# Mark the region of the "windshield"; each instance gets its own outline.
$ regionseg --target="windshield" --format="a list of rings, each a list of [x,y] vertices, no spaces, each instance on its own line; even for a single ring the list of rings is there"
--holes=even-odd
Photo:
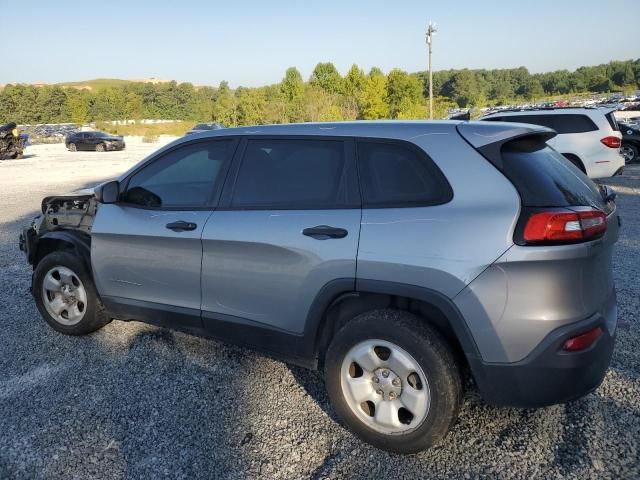
[[[95,132],[91,132],[92,136],[99,138],[103,138],[110,137],[113,135],[104,132],[96,131]]]

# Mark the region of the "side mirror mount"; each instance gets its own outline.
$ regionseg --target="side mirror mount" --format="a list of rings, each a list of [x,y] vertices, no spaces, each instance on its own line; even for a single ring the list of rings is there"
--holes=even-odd
[[[95,195],[96,199],[99,203],[108,204],[112,204],[117,202],[119,197],[120,191],[120,186],[118,180],[114,180],[102,184],[95,188]]]

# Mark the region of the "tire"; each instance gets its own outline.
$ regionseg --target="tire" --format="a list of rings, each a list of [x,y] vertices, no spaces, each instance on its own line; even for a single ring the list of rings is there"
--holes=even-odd
[[[96,144],[95,151],[98,152],[104,152],[106,151],[105,146],[104,144],[98,144],[97,146]]]
[[[72,152],[76,152],[77,151],[77,147],[74,143],[70,143],[68,146],[68,150]]]
[[[621,152],[623,155],[625,160],[625,164],[630,164],[638,161],[639,152],[638,147],[633,144],[629,143],[623,143],[621,148]]]
[[[100,329],[111,321],[106,312],[97,294],[93,280],[81,259],[69,251],[54,251],[46,256],[38,263],[33,275],[33,286],[32,290],[38,310],[46,322],[57,331],[69,335],[84,335]]]
[[[462,400],[462,378],[453,351],[444,338],[423,320],[408,312],[397,310],[377,310],[358,315],[335,334],[325,356],[325,382],[329,396],[338,416],[359,438],[381,449],[398,453],[415,453],[436,444],[444,437],[455,420]]]

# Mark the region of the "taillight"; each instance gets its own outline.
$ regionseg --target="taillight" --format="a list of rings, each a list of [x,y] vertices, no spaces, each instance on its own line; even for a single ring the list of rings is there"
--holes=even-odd
[[[606,215],[601,211],[590,208],[581,208],[576,210],[558,209],[533,213],[528,219],[523,232],[524,241],[529,244],[575,243],[593,239],[600,236],[606,231],[607,225]]]
[[[599,326],[586,332],[574,337],[570,338],[564,342],[562,349],[569,352],[574,352],[584,350],[588,348],[595,343],[596,340],[602,336],[604,332],[602,328]]]
[[[613,148],[617,149],[621,147],[621,139],[615,136],[608,136],[603,138],[599,141],[609,148]]]

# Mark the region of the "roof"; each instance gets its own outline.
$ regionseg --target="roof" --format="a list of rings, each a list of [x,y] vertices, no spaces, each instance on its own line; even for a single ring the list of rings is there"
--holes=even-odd
[[[178,145],[200,139],[215,138],[240,135],[244,136],[261,135],[332,136],[384,138],[403,140],[410,140],[431,135],[461,135],[476,148],[492,143],[532,134],[554,134],[553,130],[535,125],[501,122],[465,121],[454,121],[450,120],[436,121],[427,120],[419,121],[407,121],[388,120],[384,121],[361,121],[264,125],[230,128],[199,132],[187,135],[167,144],[150,154],[143,162],[147,161]],[[121,175],[120,179],[126,177],[138,164]]]
[[[227,128],[190,135],[190,138],[199,138],[236,135],[293,135],[383,137],[403,139],[408,139],[419,135],[435,133],[452,133],[459,122],[453,121],[434,121],[426,120],[406,121],[387,120],[383,121],[356,121],[334,122],[319,122],[280,124],[247,126],[243,127]]]

